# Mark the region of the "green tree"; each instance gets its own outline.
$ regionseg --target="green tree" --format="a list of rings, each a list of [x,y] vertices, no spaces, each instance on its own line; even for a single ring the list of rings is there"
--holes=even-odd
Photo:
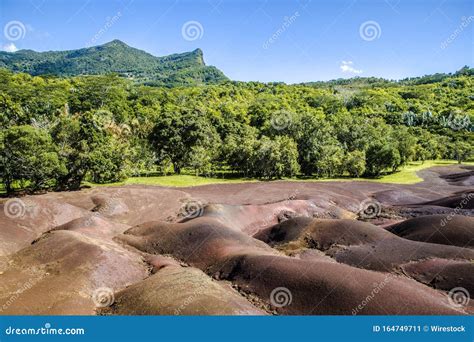
[[[321,167],[322,165],[322,160],[329,149],[329,145],[333,145],[338,144],[337,140],[333,137],[333,132],[330,126],[324,120],[309,116],[303,116],[299,126],[300,135],[297,140],[298,144],[299,161],[302,171],[305,175],[310,176],[316,172],[326,172],[321,169],[318,170],[318,166]],[[326,171],[326,166],[322,168]],[[318,159],[321,163],[318,165]]]
[[[110,136],[104,139],[101,143],[96,144],[94,148],[90,150],[87,157],[88,161],[88,170],[91,180],[96,183],[107,183],[119,181],[126,178],[125,164],[127,156],[126,146]]]
[[[473,146],[467,142],[461,141],[459,140],[454,142],[452,146],[454,157],[458,162],[460,164],[464,161],[469,160],[471,157],[473,153]]]
[[[247,177],[252,173],[254,157],[258,142],[257,137],[257,130],[252,127],[244,125],[240,125],[235,131],[227,135],[224,141],[222,151],[222,160],[226,162],[230,166],[232,170],[238,171],[242,173]]]
[[[416,137],[411,134],[406,127],[402,126],[397,126],[393,131],[393,138],[394,144],[397,148],[400,158],[400,165],[397,165],[397,167],[401,165],[406,165],[415,155],[416,150],[415,149],[417,141]]]
[[[168,158],[172,161],[176,173],[180,173],[183,167],[188,166],[192,158],[193,148],[199,146],[207,150],[212,161],[218,157],[221,140],[215,128],[201,111],[184,109],[182,112],[167,111],[157,118],[155,125],[150,138],[156,150],[160,160]]]
[[[73,113],[100,110],[106,110],[111,112],[115,121],[121,123],[127,120],[130,109],[127,99],[127,80],[112,74],[104,76],[82,77],[75,78],[71,85],[71,90],[69,96],[69,104]]]
[[[58,156],[57,149],[50,136],[46,131],[29,126],[13,126],[0,133],[0,164],[1,178],[7,193],[12,193],[14,182],[19,182],[23,187],[27,187],[33,191],[52,187],[59,176],[65,173],[65,167]]]
[[[79,115],[61,115],[60,122],[53,131],[53,137],[59,147],[59,153],[66,163],[67,173],[60,177],[58,184],[61,189],[79,189],[82,183],[89,174],[92,180],[101,183],[111,182],[119,180],[123,178],[124,174],[123,170],[126,156],[126,145],[117,140],[101,119],[101,115],[93,111],[89,111]]]
[[[316,172],[319,177],[324,176],[329,177],[338,176],[342,174],[343,170],[343,164],[344,152],[335,139],[329,141],[322,144],[318,147],[317,155],[315,163]]]
[[[197,145],[192,147],[190,153],[188,154],[188,158],[187,165],[194,169],[196,176],[200,174],[210,174],[212,170],[213,164],[212,162],[214,157],[212,152],[202,146]]]
[[[254,154],[253,168],[253,172],[255,176],[262,178],[272,179],[276,178],[289,177],[293,176],[299,172],[299,165],[297,161],[298,155],[296,144],[291,138],[284,136],[277,137],[273,140],[265,136],[263,136],[257,144],[257,148]]]
[[[364,151],[359,151],[357,150],[352,152],[347,153],[344,163],[344,167],[351,177],[359,177],[363,175],[366,169],[366,156]]]
[[[380,143],[376,143],[368,147],[366,154],[366,170],[369,176],[379,176],[384,170],[388,169],[394,172],[400,163],[400,156],[398,150],[394,146],[387,144]]]
[[[430,151],[423,146],[424,145],[417,144],[415,147],[415,159],[419,161],[422,161],[422,163],[426,162],[424,161],[430,158]]]

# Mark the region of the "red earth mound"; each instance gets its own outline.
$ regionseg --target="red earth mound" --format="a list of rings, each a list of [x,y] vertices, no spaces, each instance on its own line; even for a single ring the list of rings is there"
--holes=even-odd
[[[49,231],[66,230],[80,232],[86,235],[95,236],[105,238],[111,238],[127,230],[130,226],[123,224],[110,221],[105,219],[99,215],[93,214],[75,219],[65,224],[55,227]]]
[[[474,218],[457,215],[432,215],[413,218],[391,226],[386,229],[399,236],[410,240],[457,246],[462,247],[474,247]]]
[[[353,309],[362,314],[402,313],[409,314],[444,313],[448,314],[463,313],[450,307],[445,296],[418,283],[407,279],[395,279],[391,276],[335,263],[311,261],[281,256],[262,243],[235,230],[227,228],[209,218],[199,218],[180,224],[165,225],[157,223],[135,227],[127,231],[120,239],[145,252],[159,254],[170,254],[174,257],[201,269],[219,279],[227,280],[237,285],[244,294],[260,298],[269,308],[285,314],[351,314]],[[295,304],[280,307],[271,301],[271,291],[279,287],[289,288]],[[362,299],[368,297],[377,286],[384,286],[384,297],[365,305],[360,309],[356,310]],[[385,306],[381,310],[379,300],[385,302]],[[400,307],[400,302],[407,304]],[[415,291],[417,296],[411,295]]]
[[[436,286],[448,291],[450,283],[470,288],[470,273],[473,269],[470,261],[474,256],[473,250],[463,248],[406,240],[369,223],[350,220],[328,220],[301,218],[295,218],[282,223],[257,233],[255,237],[291,255],[301,253],[305,260],[321,260],[322,256],[312,253],[308,255],[307,248],[314,248],[323,252],[337,261],[353,266],[384,272],[400,273],[402,271],[411,276],[413,275],[405,267],[422,264],[415,263],[431,258],[436,258],[437,271],[429,273],[425,276],[434,278],[439,274],[443,274],[443,285]],[[434,287],[435,278],[431,281],[422,281],[423,278],[417,273],[412,277]],[[457,262],[456,267],[452,266],[452,262]],[[449,271],[455,269],[459,272]]]
[[[425,205],[432,205],[446,207],[456,209],[474,209],[474,191],[467,191],[463,192],[457,193],[451,196],[423,203]]]
[[[325,251],[334,245],[342,245],[347,246],[354,245],[358,245],[377,242],[384,239],[391,238],[392,234],[369,223],[353,220],[310,219],[306,218],[296,218],[284,222],[275,226],[262,231],[253,236],[271,245],[276,243],[280,244],[299,240],[304,245]]]
[[[321,209],[316,207],[311,201],[305,200],[290,200],[286,201],[268,204],[256,205],[234,205],[212,204],[208,205],[203,208],[202,216],[214,218],[228,227],[234,228],[247,234],[252,235],[261,229],[271,226],[292,217],[299,216],[312,217],[315,215],[324,213]]]
[[[447,291],[459,287],[466,289],[470,293],[474,293],[474,264],[472,261],[452,260],[434,258],[416,262],[412,262],[401,266],[405,274],[419,281],[435,288]]]
[[[85,210],[57,200],[50,200],[40,196],[30,196],[26,198],[16,198],[4,200],[0,207],[0,256],[10,254],[28,246],[31,242],[39,237],[43,233],[48,231],[58,225],[64,224],[89,213]]]
[[[134,283],[148,276],[148,267],[139,256],[110,241],[89,237],[77,232],[69,231],[56,231],[47,234],[30,246],[12,255],[7,262],[8,267],[0,275],[0,299],[2,314],[62,315],[83,314],[89,315],[94,313],[95,307],[101,303],[94,302],[95,295],[103,291],[108,292],[108,296],[113,296],[113,291]]]
[[[464,172],[451,174],[440,176],[452,185],[463,186],[473,186],[474,184],[474,170]]]
[[[243,255],[226,261],[219,274],[219,278],[229,280],[238,285],[241,291],[257,295],[280,314],[339,314],[343,315],[356,314],[459,314],[463,312],[450,306],[446,296],[420,284],[415,281],[404,278],[360,269],[335,263],[307,261],[287,257],[256,255]]]
[[[125,242],[143,252],[151,254],[168,254],[186,263],[202,269],[219,262],[230,255],[244,253],[278,254],[279,253],[262,242],[234,229],[228,228],[213,218],[200,217],[184,223],[170,223],[152,222],[134,227],[126,231],[123,235],[115,238],[119,241]]]
[[[101,314],[142,315],[265,315],[266,312],[257,308],[230,287],[221,285],[196,268],[175,266],[168,266],[161,269],[154,275],[119,292],[115,296],[115,303],[109,308],[102,310]]]
[[[212,185],[177,189],[155,186],[126,186],[100,187],[73,192],[60,192],[2,200],[0,210],[0,314],[213,314],[473,314],[473,301],[454,306],[448,295],[453,289],[461,287],[472,295],[474,251],[472,247],[473,189],[469,188],[472,177],[461,165],[430,168],[417,173],[425,180],[415,185],[399,185],[360,181],[326,182],[285,181]],[[368,218],[360,215],[368,201],[379,209]],[[444,225],[433,234],[434,224]],[[356,221],[357,216],[369,222]]]
[[[420,260],[434,257],[439,258],[457,260],[469,260],[474,259],[474,251],[470,249],[453,246],[449,246],[406,240],[399,238],[393,238],[389,239],[385,239],[375,243],[371,243],[355,246],[334,246],[325,253],[340,262],[362,268],[380,271],[386,271],[390,272],[397,269],[399,265],[412,261]]]

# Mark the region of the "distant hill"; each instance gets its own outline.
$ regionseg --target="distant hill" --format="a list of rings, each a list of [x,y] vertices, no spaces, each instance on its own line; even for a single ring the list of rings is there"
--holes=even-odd
[[[326,81],[304,82],[300,85],[319,87],[348,86],[367,87],[379,87],[390,86],[395,84],[400,85],[413,85],[430,84],[440,82],[454,76],[474,76],[474,69],[466,65],[454,73],[438,73],[416,77],[411,77],[398,80],[392,80],[374,77],[364,77],[342,78]]]
[[[205,66],[202,50],[198,49],[189,52],[160,57],[154,56],[144,51],[131,47],[119,40],[114,40],[102,45],[74,50],[60,51],[37,52],[32,50],[21,50],[13,53],[7,52],[0,52],[0,67],[6,68],[15,72],[24,72],[34,75],[47,75],[66,76],[89,75],[116,73],[145,84],[163,86],[175,86],[218,83],[228,79],[219,69],[212,66]]]

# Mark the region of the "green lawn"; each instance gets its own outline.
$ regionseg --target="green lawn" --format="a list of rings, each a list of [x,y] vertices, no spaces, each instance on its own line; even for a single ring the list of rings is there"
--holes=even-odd
[[[417,161],[415,162],[411,162],[399,171],[391,174],[384,175],[376,179],[372,178],[348,178],[316,179],[310,179],[307,181],[365,181],[383,183],[406,184],[415,184],[421,182],[423,179],[419,177],[416,173],[418,171],[435,166],[443,166],[457,164],[457,161],[453,160],[429,160],[422,163]],[[464,162],[463,165],[474,165],[474,162]]]
[[[204,177],[188,175],[172,175],[168,176],[140,177],[133,177],[121,182],[101,185],[97,184],[85,183],[91,186],[108,186],[132,184],[154,185],[176,187],[186,187],[210,184],[222,184],[252,182],[257,182],[259,180],[239,178],[220,178]],[[337,178],[327,179],[323,178],[317,179],[284,179],[290,181],[365,181],[385,183],[408,184],[414,184],[422,181],[422,179],[416,175],[416,172],[434,166],[438,166],[455,164],[458,162],[451,160],[438,160],[434,161],[430,160],[423,163],[419,162],[411,162],[401,170],[393,174],[385,175],[377,179],[359,178]],[[466,162],[465,165],[474,165],[474,162]]]
[[[259,181],[254,179],[234,178],[220,178],[206,177],[187,175],[172,175],[168,176],[139,177],[131,177],[124,181],[110,184],[101,184],[85,183],[86,185],[97,186],[108,186],[133,184],[154,185],[176,187],[185,187],[212,184],[220,184],[252,182],[257,182]]]
[[[417,176],[416,172],[433,166],[439,166],[457,164],[457,161],[449,160],[429,160],[431,161],[426,161],[422,164],[421,162],[411,162],[400,171],[389,175],[384,176],[379,179],[373,180],[372,181],[387,183],[408,184],[414,184],[422,181],[421,177]],[[474,165],[474,162],[465,162],[464,165]]]

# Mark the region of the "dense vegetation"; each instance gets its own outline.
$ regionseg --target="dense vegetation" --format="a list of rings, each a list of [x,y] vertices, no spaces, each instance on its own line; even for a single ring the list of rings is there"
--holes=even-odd
[[[171,86],[192,85],[216,83],[227,80],[224,74],[215,67],[205,65],[202,52],[199,48],[191,52],[160,57],[156,57],[144,51],[133,48],[118,40],[114,40],[103,45],[68,51],[59,51],[37,52],[30,50],[21,50],[14,53],[0,52],[0,66],[16,72],[24,72],[34,75],[50,75],[63,76],[96,75],[115,73],[142,83],[159,86]]]
[[[228,82],[217,85],[182,87],[151,87],[114,75],[73,77],[69,78],[39,77],[0,69],[0,169],[2,182],[7,191],[23,188],[34,190],[50,188],[59,189],[77,189],[85,179],[98,183],[106,183],[149,172],[165,174],[186,172],[201,175],[209,175],[219,172],[257,178],[361,176],[374,177],[393,171],[412,160],[423,160],[443,158],[463,161],[473,157],[474,82],[473,69],[464,68],[458,73],[437,78],[414,79],[395,82],[368,79],[299,85]]]

